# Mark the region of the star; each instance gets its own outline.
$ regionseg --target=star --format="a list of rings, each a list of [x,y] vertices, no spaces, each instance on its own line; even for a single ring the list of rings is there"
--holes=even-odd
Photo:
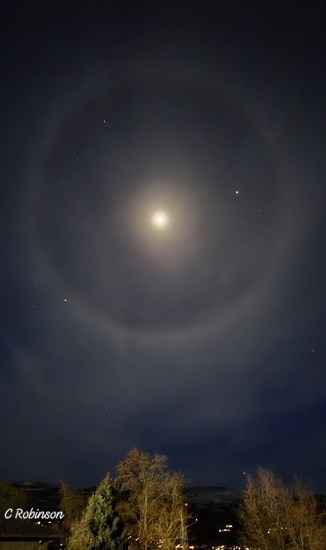
[[[235,193],[237,196],[239,194],[239,190],[236,190]]]

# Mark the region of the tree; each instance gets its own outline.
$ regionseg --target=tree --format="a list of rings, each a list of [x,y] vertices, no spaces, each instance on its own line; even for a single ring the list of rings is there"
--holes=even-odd
[[[69,544],[69,548],[77,550],[86,548],[89,550],[120,550],[124,547],[126,538],[122,526],[120,519],[116,511],[116,501],[115,494],[110,476],[106,475],[95,492],[90,498],[86,509],[80,520],[73,525],[72,530],[72,535]]]
[[[318,510],[317,502],[315,496],[303,488],[301,484],[297,482],[294,491],[293,505],[291,510],[291,514],[287,528],[289,536],[290,548],[301,550],[326,550],[326,513],[325,509],[321,511]]]
[[[295,491],[290,491],[281,480],[277,478],[270,472],[259,468],[256,479],[248,476],[245,494],[239,513],[240,519],[243,529],[243,537],[245,545],[262,550],[326,550],[325,542],[326,534],[322,516],[317,511],[315,498],[297,484]]]
[[[156,530],[156,539],[161,547],[167,550],[174,550],[178,543],[184,548],[188,548],[187,541],[188,543],[187,529],[190,516],[186,511],[184,505],[182,491],[184,484],[183,477],[179,474],[172,474],[166,481],[166,495],[161,505],[162,506],[158,520],[154,530],[154,534]]]
[[[66,530],[70,532],[72,525],[79,521],[86,506],[88,498],[80,491],[75,491],[63,482],[61,482],[59,491],[60,497],[60,508],[64,514],[64,520],[63,524]]]
[[[24,491],[13,486],[5,481],[0,480],[0,511],[5,510],[9,508],[13,508],[13,509],[18,507],[23,508],[26,506],[27,500],[26,493],[25,495]]]
[[[130,534],[130,546],[144,550],[158,546],[165,550],[173,548],[179,543],[185,545],[187,533],[187,519],[182,500],[182,489],[184,485],[184,478],[179,474],[171,474],[168,470],[165,456],[155,454],[153,455],[134,449],[127,454],[126,459],[120,462],[117,467],[116,486],[124,497],[120,503],[120,511]]]

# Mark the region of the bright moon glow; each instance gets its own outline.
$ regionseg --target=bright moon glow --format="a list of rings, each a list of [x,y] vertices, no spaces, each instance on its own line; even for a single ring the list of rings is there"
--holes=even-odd
[[[168,220],[167,215],[163,212],[156,212],[153,216],[152,220],[153,220],[154,225],[158,228],[162,229],[163,228],[167,226]]]

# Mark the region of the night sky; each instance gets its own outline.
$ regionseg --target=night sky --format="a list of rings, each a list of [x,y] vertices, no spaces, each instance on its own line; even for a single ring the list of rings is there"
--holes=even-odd
[[[124,2],[1,1],[1,144],[0,151],[1,181],[0,433],[1,441],[0,478],[9,480],[66,481],[75,486],[95,485],[132,447],[167,455],[171,469],[181,470],[193,485],[245,486],[243,472],[254,473],[258,466],[266,467],[289,482],[296,473],[314,491],[326,492],[325,247],[325,122],[325,2],[150,2],[146,5]]]

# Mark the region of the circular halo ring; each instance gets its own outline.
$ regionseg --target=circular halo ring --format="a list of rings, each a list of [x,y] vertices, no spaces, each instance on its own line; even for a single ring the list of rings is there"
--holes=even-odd
[[[88,103],[94,95],[103,91],[97,89],[81,94],[79,103],[66,105],[58,117],[58,112],[54,114],[52,127],[47,126],[45,133],[40,139],[41,149],[32,164],[30,172],[30,182],[34,182],[28,190],[29,194],[30,214],[29,225],[32,236],[38,244],[38,258],[44,271],[54,283],[58,292],[65,296],[67,292],[67,286],[54,265],[49,254],[44,248],[40,239],[38,228],[35,224],[37,217],[39,186],[42,180],[43,167],[46,163],[46,159],[55,147],[68,118],[71,119],[71,112],[79,112],[83,105]],[[145,338],[156,338],[187,337],[214,331],[232,322],[234,318],[240,315],[244,308],[244,301],[243,296],[224,313],[223,318],[217,317],[212,324],[211,319],[203,323],[176,327],[155,331],[134,329],[127,325],[121,323],[97,310],[91,309],[80,296],[74,303],[75,313],[78,318],[100,329],[115,331],[115,335],[126,336],[130,334],[136,334]],[[157,76],[183,83],[193,87],[206,87],[207,93],[225,95],[226,99],[232,102],[239,112],[256,130],[267,149],[271,164],[281,179],[281,153],[271,144],[268,133],[254,117],[250,110],[245,108],[242,101],[235,97],[226,86],[205,80],[194,76],[191,69],[182,74],[168,70],[164,73],[156,70],[148,70],[143,72],[143,78],[147,79]],[[282,227],[280,231],[282,238],[276,243],[272,252],[269,264],[269,276],[259,280],[250,297],[254,306],[259,309],[259,298],[277,277],[288,253],[289,245],[293,243],[293,236],[291,232],[291,213],[287,210],[281,218]],[[140,79],[136,73],[121,77],[120,85],[130,82],[135,78]],[[111,90],[111,86],[106,86],[106,93]],[[163,214],[157,213],[158,217]],[[160,217],[161,223],[164,219]]]

